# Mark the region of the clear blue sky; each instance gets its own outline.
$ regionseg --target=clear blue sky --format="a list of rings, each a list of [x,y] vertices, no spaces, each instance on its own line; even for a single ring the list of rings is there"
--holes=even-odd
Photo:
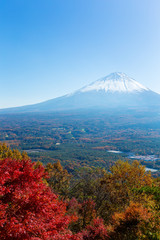
[[[97,79],[116,71],[124,72],[146,86],[160,93],[160,0],[13,0],[0,0],[0,87],[1,91],[0,98],[0,108],[30,104],[39,102],[57,97],[76,90]]]

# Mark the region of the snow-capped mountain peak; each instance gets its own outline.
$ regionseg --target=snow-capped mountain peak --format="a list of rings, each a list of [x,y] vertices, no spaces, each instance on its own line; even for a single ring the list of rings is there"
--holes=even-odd
[[[129,92],[129,93],[133,92],[137,91],[135,92],[149,91],[149,89],[144,86],[136,81],[135,80],[124,73],[118,72],[114,72],[116,73],[111,73],[111,74],[96,81],[80,89],[80,92],[97,91],[104,90],[102,91],[109,92]]]

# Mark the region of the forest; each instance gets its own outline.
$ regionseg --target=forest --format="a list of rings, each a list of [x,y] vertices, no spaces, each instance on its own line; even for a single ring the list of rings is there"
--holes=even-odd
[[[40,161],[44,164],[57,162],[59,160],[64,168],[70,173],[81,167],[101,167],[107,170],[118,160],[133,162],[133,155],[140,163],[148,168],[157,169],[152,174],[156,176],[160,176],[160,115],[158,111],[154,110],[151,113],[144,109],[145,110],[139,112],[132,110],[126,112],[122,110],[116,112],[111,110],[106,112],[102,110],[98,112],[92,110],[88,111],[57,112],[47,113],[37,113],[0,115],[0,141],[5,143],[12,148],[16,148],[20,151],[26,151],[33,161]],[[115,153],[111,151],[118,151]]]
[[[44,165],[40,162],[32,162],[26,152],[22,153],[15,149],[11,150],[6,144],[0,144],[0,235],[2,240],[26,239],[37,240],[68,240],[66,239],[75,240],[134,240],[138,239],[153,240],[160,239],[160,179],[151,176],[151,172],[146,172],[144,167],[136,160],[131,163],[119,160],[107,171],[105,168],[95,167],[83,167],[72,174],[62,167],[60,161]]]

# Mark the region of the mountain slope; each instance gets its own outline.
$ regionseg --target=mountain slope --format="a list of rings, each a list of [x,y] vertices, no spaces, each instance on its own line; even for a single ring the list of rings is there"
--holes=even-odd
[[[155,107],[160,106],[160,95],[154,92],[137,82],[133,79],[127,76],[126,74],[117,72],[119,73],[113,73],[86,86],[70,94],[57,98],[53,99],[37,104],[17,108],[5,109],[1,110],[0,112],[34,112],[68,110],[76,109],[97,108],[138,108]]]

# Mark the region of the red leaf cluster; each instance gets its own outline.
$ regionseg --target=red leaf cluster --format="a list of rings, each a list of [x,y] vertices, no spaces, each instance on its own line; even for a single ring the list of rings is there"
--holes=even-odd
[[[106,229],[102,219],[96,218],[98,219],[94,219],[92,225],[87,226],[87,229],[86,230],[82,232],[83,240],[105,240],[110,239],[109,237]]]
[[[10,239],[10,240],[19,239],[27,240],[28,239],[35,240],[42,239],[46,240],[59,239],[64,240],[70,239],[74,240],[78,239],[78,236],[73,236],[71,232],[68,229],[68,224],[72,221],[72,217],[66,215],[66,205],[61,201],[59,201],[57,197],[43,181],[45,174],[44,168],[40,164],[36,169],[29,159],[17,160],[9,159],[5,159],[0,161],[0,236],[1,240],[5,240]]]

